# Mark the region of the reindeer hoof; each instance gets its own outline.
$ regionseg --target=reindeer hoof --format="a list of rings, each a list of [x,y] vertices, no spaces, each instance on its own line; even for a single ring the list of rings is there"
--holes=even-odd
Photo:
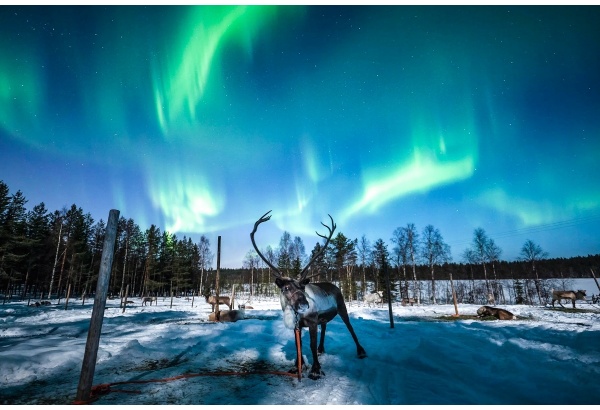
[[[299,367],[295,366],[289,370],[289,373],[296,374],[298,373],[298,368]],[[304,365],[303,364],[301,372],[302,370],[302,372],[306,369],[306,365]]]
[[[310,379],[315,380],[319,379],[321,376],[325,376],[325,374],[323,371],[319,370],[317,371],[311,370],[311,371],[308,376]]]

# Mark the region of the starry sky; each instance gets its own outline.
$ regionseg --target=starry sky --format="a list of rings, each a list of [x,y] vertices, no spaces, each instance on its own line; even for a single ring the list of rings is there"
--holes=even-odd
[[[222,236],[221,267],[240,267],[251,246],[249,235],[255,221],[270,209],[274,217],[255,234],[260,247],[277,246],[283,231],[302,238],[309,253],[332,215],[341,233],[350,238],[383,239],[391,252],[393,229],[414,222],[419,232],[429,223],[439,230],[457,263],[472,240],[474,229],[480,227],[503,249],[502,259],[514,261],[527,238],[537,243],[554,258],[600,253],[600,8],[596,6],[272,6],[268,5],[174,6],[33,6],[0,6],[0,180],[26,196],[28,209],[43,201],[51,212],[75,204],[98,220],[107,220],[110,209],[119,209],[121,217],[132,218],[144,231],[151,225],[197,241],[202,233],[210,239],[216,255],[217,236]]]

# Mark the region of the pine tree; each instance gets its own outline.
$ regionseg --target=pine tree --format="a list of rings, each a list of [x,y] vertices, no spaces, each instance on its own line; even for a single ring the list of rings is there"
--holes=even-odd
[[[25,298],[31,282],[42,284],[44,270],[48,273],[47,267],[52,262],[45,258],[46,254],[44,250],[46,246],[46,240],[50,235],[50,216],[43,202],[33,207],[33,210],[27,213],[27,236],[30,241],[30,249],[27,258],[27,267],[25,280],[23,290],[22,297]]]
[[[352,280],[352,273],[356,264],[357,256],[356,248],[357,244],[357,240],[349,240],[343,233],[339,232],[331,241],[332,258],[335,262],[335,268],[338,274],[340,281],[342,292],[346,300],[352,300],[352,296],[355,292],[355,286]]]
[[[393,298],[397,290],[394,282],[388,280],[389,254],[387,246],[382,239],[378,239],[373,246],[373,259],[375,266],[377,269],[377,284],[376,289],[379,289],[383,290],[384,300],[388,301],[388,293]],[[389,289],[388,286],[388,282],[389,282]]]
[[[277,254],[277,268],[284,274],[290,276],[293,270],[291,249],[292,245],[291,235],[286,231],[284,231],[280,239],[279,246]]]

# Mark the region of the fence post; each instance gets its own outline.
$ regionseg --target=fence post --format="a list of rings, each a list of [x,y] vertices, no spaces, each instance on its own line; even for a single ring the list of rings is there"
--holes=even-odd
[[[106,229],[100,268],[92,313],[85,350],[76,399],[77,402],[87,402],[90,398],[91,390],[95,368],[98,348],[106,301],[109,282],[114,254],[114,249],[118,220],[120,212],[114,209],[110,211]]]
[[[455,315],[452,316],[458,317],[459,315],[457,304],[456,292],[455,291],[453,283],[452,274],[453,273],[449,273],[449,277],[450,281],[452,294],[454,307],[455,309]]]
[[[67,310],[70,296],[71,290],[71,284],[69,284],[65,303],[65,310]]]
[[[591,267],[590,270],[592,274],[594,280],[599,290],[600,290],[600,284],[599,284],[597,279],[596,278],[594,271]]]
[[[220,317],[219,300],[219,294],[220,290],[219,287],[220,265],[221,242],[221,236],[218,236],[217,255],[217,261],[216,280],[215,284],[216,302],[217,302],[215,306],[215,321],[219,321]]]
[[[122,299],[122,313],[124,313],[126,308],[127,303],[128,295],[129,284],[127,284],[125,292],[124,299]]]
[[[387,263],[384,263],[383,266],[384,271],[385,269],[386,277],[387,291],[388,305],[390,324],[390,328],[394,328],[394,322],[392,309],[391,290],[390,288],[391,286],[388,267],[387,268]]]

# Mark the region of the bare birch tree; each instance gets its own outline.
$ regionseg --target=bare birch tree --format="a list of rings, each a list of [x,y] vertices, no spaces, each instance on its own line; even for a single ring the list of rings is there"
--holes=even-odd
[[[548,253],[542,250],[542,248],[531,240],[527,240],[522,247],[519,259],[523,261],[527,262],[531,264],[532,270],[535,276],[535,284],[536,290],[538,295],[539,303],[542,304],[542,299],[540,286],[540,282],[537,269],[536,268],[536,262],[542,259],[547,258]]]
[[[427,225],[424,229],[422,235],[421,248],[421,256],[427,263],[429,267],[431,275],[432,303],[436,305],[436,294],[434,268],[435,265],[441,265],[451,260],[450,251],[450,247],[443,240],[443,238],[439,230],[431,225]]]

